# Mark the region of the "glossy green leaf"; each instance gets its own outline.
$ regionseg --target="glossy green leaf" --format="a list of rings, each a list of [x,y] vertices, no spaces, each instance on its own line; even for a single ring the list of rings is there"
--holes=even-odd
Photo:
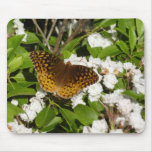
[[[106,19],[99,21],[94,25],[99,28],[100,27],[107,27],[116,23],[116,19]]]
[[[7,40],[7,46],[8,50],[10,48],[16,49],[20,44],[22,40],[25,35],[24,34],[22,35],[17,35],[12,37]]]
[[[35,95],[36,91],[34,89],[30,88],[23,87],[22,85],[15,83],[11,82],[13,83],[8,83],[7,88],[8,92],[7,97],[9,98],[14,96],[25,95]]]
[[[16,57],[9,63],[8,68],[8,72],[11,73],[19,69],[23,64],[23,57],[21,56],[17,57]]]
[[[136,39],[136,34],[134,28],[129,28],[129,42],[131,51],[133,51],[136,45],[137,37]]]
[[[122,40],[118,40],[116,43],[125,54],[130,55],[129,48],[127,44],[123,41]]]
[[[27,44],[40,43],[41,42],[38,37],[37,37],[35,33],[30,32],[26,32],[27,35],[26,40],[27,41],[21,43]]]
[[[125,78],[118,78],[118,81],[115,86],[115,90],[118,89],[126,89],[126,83],[124,79]]]
[[[144,25],[142,21],[138,19],[136,19],[137,33],[140,38],[144,33]]]
[[[132,90],[127,90],[123,92],[123,94],[128,96],[137,101],[143,101],[144,99],[144,94],[141,93],[137,94]]]
[[[89,106],[95,110],[100,117],[100,112],[104,111],[104,108],[102,104],[98,101],[90,102],[89,100]]]
[[[67,109],[63,108],[61,110],[60,108],[60,113],[61,113],[64,119],[65,119],[71,130],[71,131],[76,132],[77,128],[77,126],[75,122],[76,116],[75,118],[75,114],[71,111]]]
[[[122,53],[115,45],[110,46],[105,48],[101,51],[100,52],[98,56],[100,59],[103,59],[107,57],[108,56],[115,56]]]
[[[91,108],[87,106],[79,104],[80,105],[77,105],[74,109],[74,113],[76,114],[76,118],[84,125],[88,125],[92,124],[93,121],[98,119],[98,116],[96,112]]]
[[[57,37],[53,36],[51,36],[49,40],[50,41],[48,41],[51,46],[55,46],[56,45]]]
[[[24,111],[20,108],[16,106],[15,106],[12,104],[8,102],[7,103],[7,122],[13,122],[14,121],[14,117],[20,113],[24,113]]]
[[[46,125],[50,123],[53,118],[55,117],[55,113],[53,109],[49,109],[51,108],[49,106],[45,108],[39,113],[38,114],[35,120],[36,126],[39,128],[41,128]]]
[[[61,121],[63,121],[61,117],[54,117],[48,124],[41,129],[39,130],[42,132],[49,132],[55,129],[55,127],[61,123],[63,122]]]
[[[100,47],[91,48],[89,44],[87,44],[87,49],[91,55],[92,55],[95,59],[102,50],[102,48]]]

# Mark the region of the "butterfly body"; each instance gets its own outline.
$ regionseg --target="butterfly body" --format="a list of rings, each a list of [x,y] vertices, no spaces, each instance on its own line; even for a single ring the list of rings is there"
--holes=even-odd
[[[38,80],[41,86],[45,91],[56,94],[62,98],[66,99],[70,99],[71,98],[78,93],[84,88],[98,81],[98,76],[92,69],[85,66],[79,65],[71,65],[70,61],[65,64],[64,61],[52,54],[47,53],[44,51],[32,51],[30,55],[31,59],[38,74]]]

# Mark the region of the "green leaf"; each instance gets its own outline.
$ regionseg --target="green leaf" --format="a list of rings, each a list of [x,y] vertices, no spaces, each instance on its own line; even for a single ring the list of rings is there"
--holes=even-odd
[[[9,63],[8,68],[8,72],[11,73],[19,69],[21,65],[22,67],[23,63],[23,57],[21,56],[17,57],[16,57]]]
[[[14,51],[15,54],[20,56],[25,53],[27,53],[27,51],[24,47],[20,46],[18,46]]]
[[[131,51],[133,51],[136,45],[137,37],[136,39],[136,34],[134,28],[129,28],[129,42]]]
[[[23,62],[23,66],[22,64],[21,69],[23,69],[33,67],[32,61],[31,61],[30,57],[30,53],[28,52],[24,53],[22,55],[24,59]]]
[[[118,22],[118,26],[122,31],[126,32],[127,29],[134,27],[135,27],[135,20],[133,19],[119,19]],[[136,28],[134,28],[134,29],[135,29]]]
[[[115,86],[115,90],[118,89],[125,89],[126,87],[126,83],[123,78],[118,78],[118,81]]]
[[[66,121],[69,126],[71,131],[76,132],[77,128],[77,126],[75,122],[76,116],[75,118],[75,114],[71,111],[67,109],[62,108],[61,110],[60,108],[60,113],[61,113],[63,117]]]
[[[64,50],[62,52],[62,59],[67,59],[68,58],[73,54],[75,54],[75,50],[71,52],[72,51]]]
[[[105,19],[103,20],[99,22],[99,20],[96,24],[95,22],[95,26],[99,28],[102,27],[107,27],[116,23],[116,19]]]
[[[138,19],[136,19],[137,33],[140,38],[144,33],[144,25],[142,21]]]
[[[27,44],[40,43],[41,42],[38,37],[37,37],[35,33],[30,32],[26,32],[27,36],[26,38],[26,42],[22,42],[22,43]]]
[[[48,41],[51,46],[55,46],[56,44],[57,38],[55,36],[51,36],[49,40],[50,41]]]
[[[122,40],[118,40],[116,43],[125,54],[130,55],[129,48],[127,44],[123,41]]]
[[[13,50],[13,48],[8,48],[7,51],[7,57],[9,57],[9,56]]]
[[[98,116],[95,111],[91,108],[87,106],[79,104],[79,105],[74,108],[74,113],[76,114],[76,118],[84,125],[88,125],[92,124],[93,121],[98,119]]]
[[[90,54],[91,54],[95,59],[102,50],[102,48],[100,47],[91,48],[89,44],[87,44],[87,48]]]
[[[104,108],[100,102],[99,104],[99,101],[90,102],[89,100],[89,106],[95,110],[100,117],[100,112],[104,111]]]
[[[28,103],[28,97],[22,96],[16,96],[18,97],[14,97],[16,98],[14,99],[18,101],[18,105],[21,107],[23,105]]]
[[[137,101],[143,101],[144,99],[144,95],[141,93],[137,94],[132,90],[127,90],[122,93],[122,94],[126,95]]]
[[[103,59],[107,57],[108,56],[115,56],[121,53],[123,53],[114,45],[110,46],[109,46],[105,48],[101,51],[100,52],[98,56],[100,59]]]
[[[13,122],[14,121],[14,117],[20,113],[24,113],[24,111],[20,108],[16,106],[15,106],[12,104],[8,102],[7,103],[7,122]]]
[[[41,128],[46,125],[50,123],[53,118],[55,117],[55,113],[53,109],[50,109],[50,106],[49,106],[45,108],[39,113],[38,114],[35,120],[36,126],[39,128]]]
[[[7,46],[8,50],[10,48],[16,49],[20,44],[22,40],[25,35],[17,35],[15,36],[14,36],[8,39],[7,42]]]
[[[8,83],[7,87],[8,93],[7,94],[7,98],[14,97],[12,96],[26,95],[35,95],[36,91],[34,89],[30,88],[26,88],[22,86],[19,84],[11,82],[12,83]]]
[[[15,33],[14,22],[13,24],[14,20],[15,19],[13,19],[9,21],[7,25],[7,35],[10,36]]]
[[[116,27],[115,30],[116,30],[128,38],[128,34],[126,33],[127,32],[121,29]]]
[[[61,51],[62,52],[64,50],[72,51],[80,42],[83,38],[84,37],[80,37],[76,38],[70,41]]]
[[[61,117],[54,117],[48,124],[41,129],[39,130],[42,132],[49,132],[55,129],[55,127],[61,123],[63,122],[61,121],[63,121]]]
[[[105,31],[101,31],[101,35],[106,38],[111,39],[109,40],[113,41],[112,36],[111,34]]]

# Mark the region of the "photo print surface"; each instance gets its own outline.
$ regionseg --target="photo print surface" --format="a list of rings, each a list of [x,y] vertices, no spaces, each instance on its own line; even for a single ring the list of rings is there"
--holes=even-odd
[[[145,124],[145,100],[144,96],[145,92],[144,79],[144,24],[140,19],[130,19],[13,19],[8,22],[7,29],[7,126],[10,131],[16,133],[81,133],[85,134],[98,133],[117,133],[121,134],[130,133],[139,133],[143,132]]]

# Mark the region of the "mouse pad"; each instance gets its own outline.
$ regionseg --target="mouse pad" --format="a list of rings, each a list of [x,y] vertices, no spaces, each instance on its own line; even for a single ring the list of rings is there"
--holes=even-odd
[[[143,132],[145,124],[145,104],[144,96],[145,92],[144,79],[144,23],[139,19],[134,19],[129,19],[13,19],[8,22],[7,29],[7,126],[10,132],[21,134],[30,133],[81,133],[86,134],[99,133],[114,133],[139,133]]]

